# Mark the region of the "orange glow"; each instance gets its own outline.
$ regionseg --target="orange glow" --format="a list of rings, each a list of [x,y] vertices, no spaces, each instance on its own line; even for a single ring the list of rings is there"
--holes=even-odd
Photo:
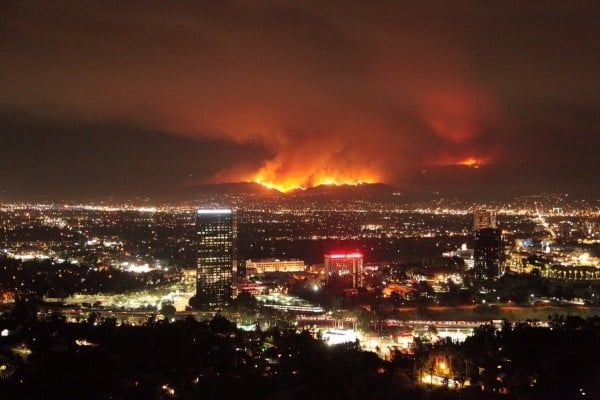
[[[434,165],[449,166],[466,166],[472,168],[478,168],[483,165],[490,164],[490,157],[475,156],[471,156],[464,158],[460,158],[447,156],[442,158],[442,161],[435,162]]]
[[[356,186],[364,184],[373,183],[372,181],[366,180],[359,180],[355,181],[347,180],[337,180],[333,178],[325,178],[311,182],[309,185],[300,184],[291,180],[279,182],[267,181],[257,178],[251,182],[260,184],[270,189],[274,189],[285,193],[294,190],[304,190],[308,187],[313,187],[323,185],[339,186],[344,185],[351,185]]]
[[[462,85],[457,88],[429,93],[423,95],[424,106],[423,111],[423,116],[433,131],[439,136],[455,143],[466,143],[479,135],[482,127],[489,118],[495,108],[492,100],[483,93],[467,85]]]
[[[473,157],[470,157],[458,163],[460,165],[464,165],[470,167],[478,168],[481,163],[477,159]]]
[[[280,160],[276,159],[268,162],[257,172],[249,177],[248,181],[258,183],[268,188],[277,190],[281,192],[288,192],[294,190],[303,190],[312,187],[323,185],[330,185],[334,186],[347,185],[352,185],[356,186],[380,181],[375,174],[367,172],[364,168],[354,170],[351,165],[347,170],[343,171],[334,167],[326,167],[322,165],[314,166],[310,166],[305,163],[297,166],[296,164],[283,167]]]
[[[292,183],[288,183],[284,182],[280,183],[268,182],[258,178],[252,182],[260,184],[267,188],[277,190],[284,193],[293,190],[300,189],[304,189],[303,187],[296,185]]]

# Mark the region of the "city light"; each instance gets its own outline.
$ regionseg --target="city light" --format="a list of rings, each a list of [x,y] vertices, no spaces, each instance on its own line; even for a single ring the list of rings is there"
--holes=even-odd
[[[231,214],[233,210],[229,209],[199,209],[198,211],[197,209],[197,214]]]
[[[327,344],[332,345],[345,343],[354,342],[359,339],[359,335],[353,330],[330,329],[322,333],[323,339]]]

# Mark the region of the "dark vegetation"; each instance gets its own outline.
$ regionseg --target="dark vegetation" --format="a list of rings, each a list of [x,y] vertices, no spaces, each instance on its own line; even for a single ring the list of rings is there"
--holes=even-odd
[[[14,308],[0,320],[0,329],[8,329],[11,334],[0,338],[0,364],[5,366],[0,384],[0,392],[8,398],[31,399],[158,399],[163,398],[202,399],[296,399],[307,398],[352,399],[404,398],[417,399],[563,399],[598,398],[600,386],[596,378],[600,370],[600,317],[549,316],[550,327],[539,327],[528,321],[516,324],[504,323],[500,331],[489,325],[483,325],[461,345],[445,340],[434,344],[418,341],[413,354],[397,354],[392,360],[382,361],[374,353],[363,351],[359,342],[328,346],[307,331],[275,328],[267,330],[242,331],[221,315],[200,322],[191,317],[171,323],[151,320],[140,326],[123,324],[119,326],[111,319],[98,320],[93,318],[77,323],[68,323],[57,313],[38,321],[35,306],[30,302],[18,300]],[[417,383],[419,374],[432,368],[432,359],[444,356],[453,367],[448,377],[462,384],[471,382],[461,390],[457,386],[437,387]],[[29,349],[32,354],[26,355],[18,349]]]

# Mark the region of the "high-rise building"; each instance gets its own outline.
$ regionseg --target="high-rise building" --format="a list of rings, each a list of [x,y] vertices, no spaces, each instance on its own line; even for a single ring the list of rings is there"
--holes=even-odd
[[[328,283],[334,276],[344,288],[356,288],[364,286],[363,279],[363,255],[360,253],[333,253],[325,255],[324,263],[325,267],[325,276]]]
[[[504,260],[504,256],[502,234],[501,230],[496,228],[484,228],[475,231],[474,256],[474,270],[476,278],[483,280],[492,280],[499,276]]]
[[[197,211],[196,220],[197,233],[198,237],[197,260],[196,305],[201,308],[210,309],[222,307],[230,301],[232,290],[232,283],[236,254],[235,249],[237,234],[235,214],[231,209],[203,209]]]
[[[473,230],[476,231],[480,229],[491,228],[497,228],[496,221],[496,216],[495,212],[487,210],[482,209],[474,210],[474,215]]]

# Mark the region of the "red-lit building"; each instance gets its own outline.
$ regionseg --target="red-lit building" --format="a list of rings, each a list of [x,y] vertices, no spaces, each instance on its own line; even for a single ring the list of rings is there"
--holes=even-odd
[[[351,288],[364,287],[363,276],[363,254],[354,252],[356,253],[334,253],[326,254],[324,262],[325,266],[325,274],[327,282],[328,282],[335,277],[344,287]]]
[[[235,298],[243,291],[247,291],[254,296],[261,295],[267,293],[268,289],[265,285],[259,282],[252,282],[245,278],[241,278],[236,281],[233,286],[232,297]]]

